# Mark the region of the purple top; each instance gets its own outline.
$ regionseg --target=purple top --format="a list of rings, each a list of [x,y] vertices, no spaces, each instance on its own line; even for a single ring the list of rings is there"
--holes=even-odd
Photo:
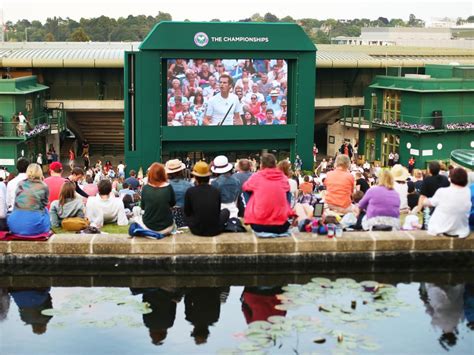
[[[358,206],[362,209],[366,210],[366,214],[367,218],[370,218],[382,216],[393,217],[398,218],[400,215],[399,208],[400,210],[400,198],[398,193],[394,190],[390,190],[383,186],[376,186],[369,189],[359,203]]]

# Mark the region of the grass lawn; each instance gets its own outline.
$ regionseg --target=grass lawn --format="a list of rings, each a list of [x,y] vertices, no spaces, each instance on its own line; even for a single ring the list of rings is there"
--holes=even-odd
[[[128,230],[129,226],[120,226],[112,224],[105,224],[100,230],[105,233],[114,234],[128,234]],[[76,232],[72,232],[66,231],[59,227],[60,228],[53,228],[53,230],[56,234],[69,233],[74,233]]]

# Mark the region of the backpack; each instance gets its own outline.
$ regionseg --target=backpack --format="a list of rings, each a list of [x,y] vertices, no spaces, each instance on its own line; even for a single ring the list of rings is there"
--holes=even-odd
[[[242,232],[246,232],[246,230],[243,226],[239,218],[233,217],[229,219],[224,229],[225,232],[233,232],[237,233]]]

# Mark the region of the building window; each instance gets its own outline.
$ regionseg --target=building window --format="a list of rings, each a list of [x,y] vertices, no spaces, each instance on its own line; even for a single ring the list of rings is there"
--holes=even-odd
[[[400,117],[401,97],[400,92],[391,90],[384,91],[383,110],[383,122],[391,122],[400,121]]]

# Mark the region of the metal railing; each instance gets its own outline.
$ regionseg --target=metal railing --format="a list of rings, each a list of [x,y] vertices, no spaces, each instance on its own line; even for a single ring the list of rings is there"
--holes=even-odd
[[[28,119],[25,123],[6,121],[0,121],[0,137],[6,137],[8,138],[17,137],[25,139],[28,139],[50,129],[50,124],[48,120],[48,115],[44,113],[32,119]]]
[[[359,107],[343,106],[340,110],[340,123],[350,127],[366,129],[376,127],[383,127],[395,129],[418,131],[435,131],[433,130],[451,131],[462,130],[460,131],[474,130],[474,115],[452,115],[448,116],[440,114],[439,121],[436,124],[436,117],[430,116],[416,116],[399,113],[396,114],[398,120],[392,119],[396,116],[393,112],[383,111],[377,111],[369,109],[364,109]]]

